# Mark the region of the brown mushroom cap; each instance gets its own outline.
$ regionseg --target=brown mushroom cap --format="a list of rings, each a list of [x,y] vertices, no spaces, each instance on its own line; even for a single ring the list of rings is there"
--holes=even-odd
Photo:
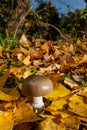
[[[45,76],[41,75],[32,75],[28,77],[24,80],[22,88],[22,91],[25,96],[30,96],[34,97],[43,96],[48,94],[52,92],[53,90],[53,85],[51,79]]]

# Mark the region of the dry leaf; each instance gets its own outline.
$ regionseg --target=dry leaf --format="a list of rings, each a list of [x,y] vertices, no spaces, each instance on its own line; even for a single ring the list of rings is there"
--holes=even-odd
[[[80,62],[78,63],[80,64],[87,63],[87,54],[85,54],[82,58]]]
[[[75,94],[73,95],[68,99],[72,102],[81,103],[79,102],[83,103],[83,97],[79,96]]]
[[[18,99],[19,99],[20,95],[17,89],[15,88],[0,88],[0,100],[3,101],[14,101]]]
[[[23,64],[27,66],[31,63],[30,60],[30,55],[28,55],[22,62]]]
[[[62,118],[61,117],[61,122],[67,127],[69,128],[67,129],[71,129],[70,130],[74,128],[74,129],[78,129],[80,124],[80,119],[78,117],[74,116],[68,116],[70,117]]]
[[[24,68],[22,67],[11,67],[10,69],[10,73],[11,73],[17,77],[18,78],[19,78],[23,77],[24,73]]]
[[[69,102],[68,106],[69,104],[69,110],[74,113],[80,116],[87,117],[87,104],[86,104],[83,102]]]
[[[3,88],[5,85],[7,79],[9,75],[9,70],[6,70],[2,76],[0,76],[0,88]]]
[[[22,101],[23,102],[21,102],[16,106],[15,107],[12,114],[13,114],[14,125],[15,124],[17,124],[25,122],[32,122],[36,121],[40,119],[36,114],[34,111],[32,106],[28,103],[26,103]]]
[[[71,115],[67,113],[60,110],[56,110],[53,108],[50,107],[50,106],[44,109],[49,112],[54,116],[58,115],[57,116],[59,115],[59,119],[60,117],[65,118],[70,116]]]
[[[63,98],[58,100],[52,101],[52,104],[49,106],[47,107],[53,109],[54,110],[63,109],[65,107],[63,106],[67,104],[67,101]]]
[[[64,126],[62,125],[58,125],[50,119],[46,119],[42,121],[39,126],[38,130],[66,130]]]
[[[22,34],[22,35],[19,41],[19,44],[25,47],[29,47],[29,42],[25,34]]]
[[[82,43],[80,39],[78,38],[76,42],[78,45],[82,45],[80,44]]]
[[[1,111],[0,114],[0,130],[12,130],[14,122],[13,119],[12,114],[9,112],[5,112]]]
[[[54,89],[52,93],[44,97],[48,99],[55,100],[59,98],[59,97],[63,97],[68,95],[72,92],[70,90],[65,87],[65,86],[60,83],[54,88]]]

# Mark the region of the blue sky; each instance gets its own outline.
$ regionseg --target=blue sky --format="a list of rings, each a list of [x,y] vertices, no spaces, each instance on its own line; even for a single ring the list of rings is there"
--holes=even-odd
[[[67,12],[67,8],[68,10],[67,6],[70,5],[71,8],[70,8],[73,12],[75,9],[79,9],[87,7],[86,6],[85,2],[83,1],[85,0],[49,0],[52,1],[53,5],[57,8],[55,9],[58,9],[58,12],[61,12],[66,14]],[[33,7],[37,7],[37,2],[36,4],[35,0],[31,0],[31,5],[33,5]],[[42,0],[45,1],[50,1],[48,0]]]

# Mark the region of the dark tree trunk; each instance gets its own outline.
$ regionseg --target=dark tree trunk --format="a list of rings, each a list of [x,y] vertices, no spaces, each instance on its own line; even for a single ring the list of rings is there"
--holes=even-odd
[[[15,0],[14,4],[17,6],[13,8],[15,8],[15,9],[12,13],[10,18],[7,23],[7,27],[6,30],[8,34],[13,36],[19,34],[20,34],[21,26],[22,28],[25,18],[26,15],[29,10],[30,6],[30,0]]]

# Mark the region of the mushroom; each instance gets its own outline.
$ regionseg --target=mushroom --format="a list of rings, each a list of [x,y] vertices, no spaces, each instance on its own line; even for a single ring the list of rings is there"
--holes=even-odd
[[[45,76],[41,75],[32,75],[28,77],[24,80],[22,88],[23,95],[27,97],[30,96],[32,96],[33,101],[32,102],[33,107],[36,108],[40,108],[44,107],[43,97],[41,96],[44,96],[52,92],[53,90],[53,85],[51,79]]]

